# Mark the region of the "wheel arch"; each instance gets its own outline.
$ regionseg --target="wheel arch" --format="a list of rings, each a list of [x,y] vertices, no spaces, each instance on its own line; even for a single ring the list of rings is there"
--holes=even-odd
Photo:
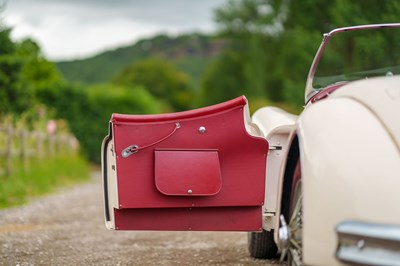
[[[289,217],[290,205],[290,199],[292,191],[292,187],[293,175],[295,171],[297,163],[300,157],[300,148],[298,132],[294,131],[289,138],[288,151],[286,155],[286,159],[283,165],[279,190],[279,202],[278,209],[276,214],[275,233],[274,237],[275,241],[279,247],[280,246],[278,233],[280,225],[279,218],[282,214],[287,222]]]
[[[289,219],[290,200],[292,189],[293,175],[295,171],[297,163],[299,159],[300,155],[299,138],[296,133],[293,137],[289,150],[284,171],[282,185],[281,201],[280,208],[280,212],[284,217],[286,221]]]
[[[281,214],[285,217],[286,221],[289,217],[290,197],[292,188],[293,176],[298,161],[300,156],[299,139],[297,133],[293,138],[289,151],[286,162],[285,171],[283,177],[282,189],[281,204]]]

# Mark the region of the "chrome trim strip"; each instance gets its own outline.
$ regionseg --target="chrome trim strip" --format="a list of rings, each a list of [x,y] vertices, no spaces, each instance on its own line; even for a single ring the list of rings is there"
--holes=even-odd
[[[110,121],[109,126],[109,132],[107,136],[103,140],[101,153],[102,159],[101,157],[102,165],[103,185],[104,206],[105,216],[106,223],[107,222],[111,221],[110,214],[109,202],[108,187],[108,170],[107,165],[108,167],[107,156],[107,150],[108,144],[112,139],[113,135],[112,128],[112,124]]]
[[[400,265],[400,225],[389,225],[356,221],[345,221],[337,225],[336,230],[338,237],[338,244],[336,256],[339,261],[366,265]]]
[[[378,224],[372,223],[361,222],[351,221],[344,221],[337,226],[336,231],[341,234],[348,234],[361,236],[365,237],[383,239],[385,240],[398,241],[400,242],[400,226]]]
[[[396,266],[400,265],[400,252],[390,251],[371,248],[367,248],[360,250],[355,247],[348,247],[339,249],[336,255],[338,259],[344,262],[348,262],[353,263],[365,265],[387,265]]]
[[[340,28],[334,29],[327,33],[323,33],[323,39],[319,47],[311,65],[307,78],[305,92],[305,103],[307,103],[312,97],[318,93],[312,86],[313,81],[315,73],[317,66],[325,48],[329,41],[330,37],[340,32],[355,30],[361,30],[377,28],[381,28],[400,27],[400,23],[388,23],[384,24],[374,24],[354,26]]]

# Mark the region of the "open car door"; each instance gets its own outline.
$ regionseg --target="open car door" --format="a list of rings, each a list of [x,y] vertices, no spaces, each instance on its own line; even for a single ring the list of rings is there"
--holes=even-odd
[[[109,133],[103,141],[102,156],[105,214],[107,228],[117,230],[161,230],[258,231],[262,230],[262,210],[265,188],[266,159],[269,145],[250,121],[246,98],[243,96],[224,103],[191,111],[157,115],[133,115],[113,114],[109,126]]]

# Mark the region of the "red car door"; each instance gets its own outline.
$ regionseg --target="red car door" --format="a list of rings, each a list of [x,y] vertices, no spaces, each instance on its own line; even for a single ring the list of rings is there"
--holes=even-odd
[[[200,109],[177,113],[156,115],[133,115],[113,114],[110,121],[109,134],[103,142],[102,157],[106,224],[109,229],[122,230],[160,230],[259,231],[262,227],[262,208],[264,199],[266,164],[266,158],[268,151],[268,142],[263,138],[251,135],[246,130],[245,110],[247,102],[245,97],[240,97],[224,103]]]

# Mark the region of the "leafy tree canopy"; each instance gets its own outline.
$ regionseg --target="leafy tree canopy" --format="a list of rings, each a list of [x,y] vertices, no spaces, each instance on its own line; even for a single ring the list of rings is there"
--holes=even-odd
[[[128,87],[135,86],[141,86],[148,90],[154,97],[164,101],[168,104],[175,110],[184,110],[189,108],[190,103],[193,92],[189,77],[184,73],[178,70],[170,64],[167,61],[155,58],[150,58],[130,65],[122,70],[114,79],[114,83]]]
[[[284,101],[290,104],[300,106],[304,103],[303,94],[308,71],[314,55],[322,38],[322,33],[338,27],[362,24],[398,22],[400,18],[400,3],[395,1],[359,0],[352,1],[348,0],[319,1],[309,0],[296,1],[291,0],[232,0],[215,11],[215,21],[219,24],[220,34],[230,40],[229,52],[225,52],[219,56],[216,62],[211,63],[203,79],[203,93],[214,102],[224,100],[224,96],[241,94],[245,93],[250,98],[266,97],[276,102]],[[228,53],[230,58],[235,58],[234,68],[227,65],[233,62],[227,58]],[[230,84],[221,82],[230,78],[236,81]],[[214,96],[210,96],[211,90]]]

